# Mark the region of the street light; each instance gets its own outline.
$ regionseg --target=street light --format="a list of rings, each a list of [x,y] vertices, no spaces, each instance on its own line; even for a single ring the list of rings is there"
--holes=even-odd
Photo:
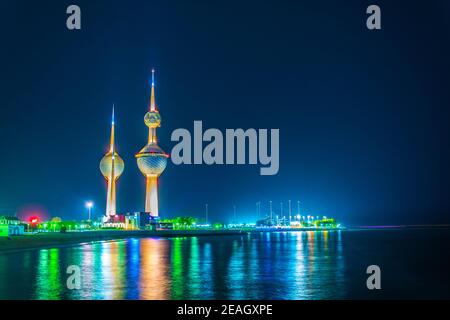
[[[92,201],[88,201],[87,203],[86,201],[86,207],[88,210],[88,221],[92,220],[91,219],[91,210],[94,204]]]

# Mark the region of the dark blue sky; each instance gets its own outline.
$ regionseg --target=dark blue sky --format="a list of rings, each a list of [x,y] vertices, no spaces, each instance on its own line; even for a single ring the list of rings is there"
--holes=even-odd
[[[169,153],[174,144],[170,140],[170,133],[177,128],[192,129],[194,120],[202,120],[205,128],[280,128],[280,170],[277,176],[260,176],[258,166],[175,166],[170,162],[160,181],[160,212],[163,216],[185,214],[202,216],[205,202],[209,203],[211,220],[227,220],[236,204],[240,216],[249,219],[255,216],[255,201],[263,201],[262,209],[267,212],[269,200],[273,200],[275,212],[279,211],[279,201],[302,201],[303,214],[331,215],[348,224],[449,223],[450,201],[449,107],[450,103],[450,6],[448,1],[430,1],[419,3],[407,1],[211,1],[33,1],[14,0],[1,3],[0,158],[0,214],[29,212],[30,208],[38,208],[51,217],[78,218],[85,212],[84,201],[90,199],[96,202],[95,214],[104,212],[106,188],[99,170],[99,162],[108,145],[111,105],[116,104],[116,146],[125,163],[125,171],[118,184],[118,208],[120,212],[142,210],[144,205],[144,178],[138,170],[134,156],[146,143],[147,129],[142,121],[148,104],[150,69],[156,67],[156,99],[164,122],[158,132],[161,147]],[[368,31],[365,26],[367,5],[377,3],[382,8],[382,31]],[[82,31],[66,30],[66,6],[77,3],[82,9]]]

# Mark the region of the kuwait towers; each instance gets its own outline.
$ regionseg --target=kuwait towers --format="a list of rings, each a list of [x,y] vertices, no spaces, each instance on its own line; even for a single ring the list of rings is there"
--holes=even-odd
[[[156,128],[160,127],[161,123],[161,117],[156,107],[155,101],[154,84],[154,70],[152,70],[152,74],[151,95],[149,109],[144,118],[144,122],[149,129],[148,140],[148,144],[136,154],[138,168],[143,173],[146,178],[146,188],[145,211],[150,213],[154,217],[158,217],[158,178],[166,168],[168,155],[158,146],[157,141]]]
[[[114,135],[114,108],[113,106],[112,117],[111,130],[110,145],[109,150],[106,154],[102,159],[100,163],[100,169],[102,174],[105,178],[107,182],[107,190],[106,213],[105,222],[108,222],[112,220],[116,214],[116,182],[123,172],[124,170],[124,162],[121,157],[117,153],[115,148]]]

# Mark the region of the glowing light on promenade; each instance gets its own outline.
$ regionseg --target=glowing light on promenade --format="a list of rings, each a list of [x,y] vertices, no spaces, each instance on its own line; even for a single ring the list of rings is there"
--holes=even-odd
[[[144,122],[149,129],[148,140],[147,145],[136,154],[137,162],[139,169],[144,175],[146,178],[146,190],[145,211],[156,217],[159,215],[158,194],[158,178],[166,168],[168,155],[158,146],[157,141],[156,128],[161,127],[161,117],[159,112],[156,107],[155,101],[154,84],[154,70],[152,70],[152,77],[151,94],[149,110],[144,117]]]
[[[114,108],[113,106],[112,116],[111,131],[110,144],[110,148],[108,152],[102,159],[100,163],[100,169],[107,182],[108,187],[107,190],[107,196],[105,218],[105,222],[111,220],[116,214],[116,182],[123,172],[124,170],[124,162],[121,158],[116,151],[115,146],[115,140],[114,131],[115,125],[114,112]]]
[[[91,219],[91,210],[93,206],[94,205],[92,201],[87,201],[85,205],[86,205],[86,207],[88,210],[88,221],[92,220]]]

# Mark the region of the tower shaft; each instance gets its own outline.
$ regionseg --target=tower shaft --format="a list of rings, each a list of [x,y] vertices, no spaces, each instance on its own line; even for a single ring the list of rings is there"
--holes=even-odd
[[[152,216],[156,217],[159,215],[158,208],[158,180],[157,176],[147,176],[146,181],[146,193],[145,210],[146,212],[150,212]]]
[[[116,181],[114,180],[109,180],[108,183],[107,197],[106,210],[106,216],[108,217],[112,217],[116,215]]]
[[[148,143],[149,144],[157,144],[157,141],[156,128],[149,128]]]

